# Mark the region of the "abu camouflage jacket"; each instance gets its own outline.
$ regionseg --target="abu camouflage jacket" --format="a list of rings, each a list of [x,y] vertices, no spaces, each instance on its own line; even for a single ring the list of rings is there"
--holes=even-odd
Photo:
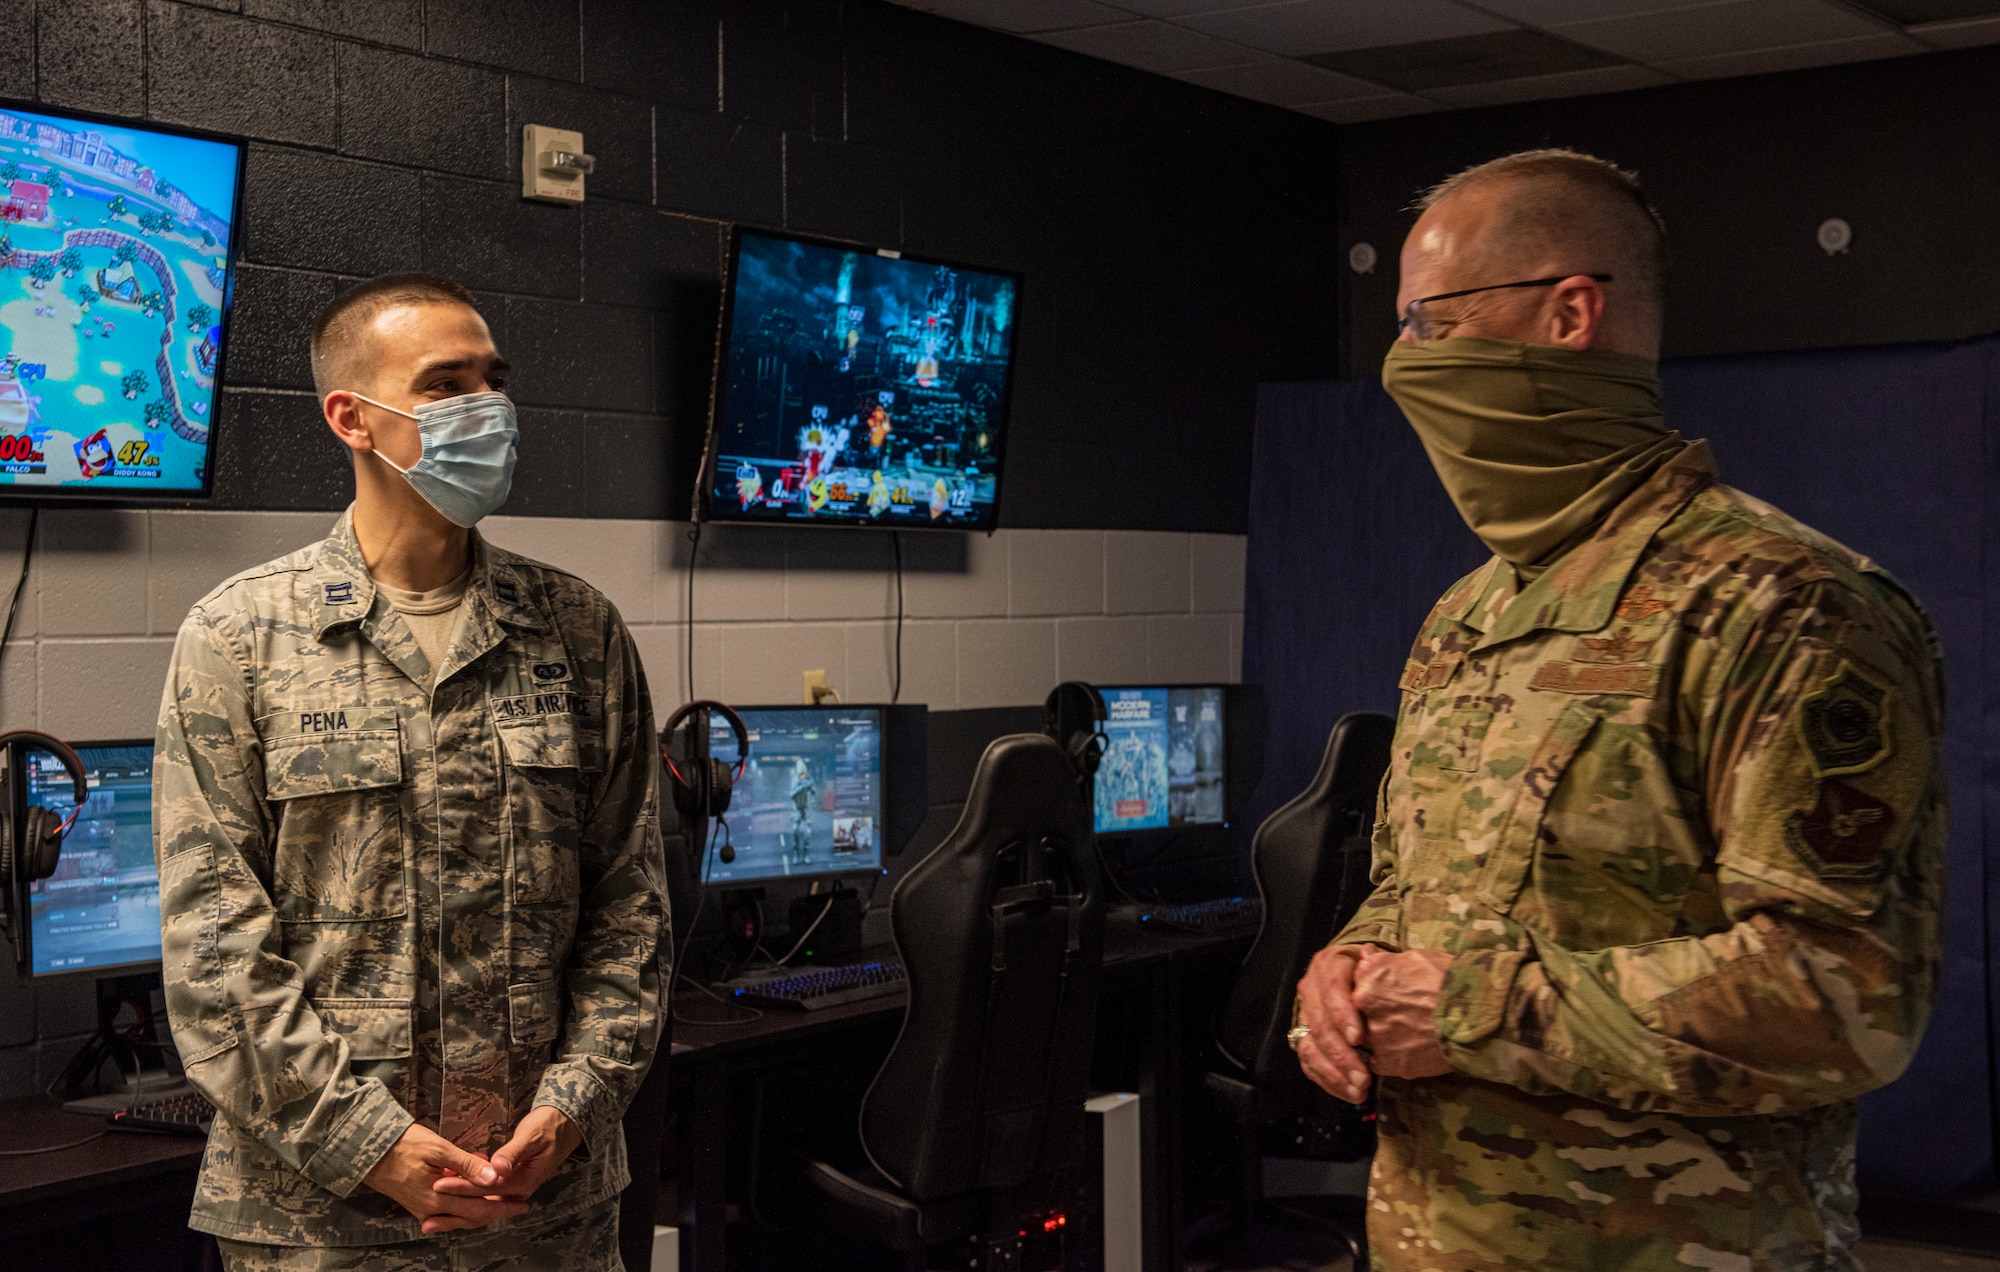
[[[192,1227],[232,1238],[286,1245],[361,1245],[417,1239],[420,1221],[360,1181],[413,1119],[482,1154],[496,1150],[533,1105],[554,1105],[576,1122],[585,1144],[536,1194],[532,1214],[547,1218],[608,1198],[628,1181],[620,1117],[649,1065],[662,1027],[668,939],[651,706],[638,656],[614,607],[578,578],[474,540],[475,564],[461,623],[436,677],[408,627],[374,588],[346,516],[324,542],[233,577],[196,604],[179,632],[162,706],[154,787],[166,988],[174,1035],[190,1081],[218,1108],[195,1199]]]
[[[1927,1020],[1937,962],[1946,802],[1939,753],[1943,688],[1935,635],[1917,605],[1877,566],[1716,481],[1706,446],[1696,442],[1625,500],[1597,532],[1524,589],[1498,558],[1452,588],[1424,624],[1402,679],[1403,705],[1374,837],[1376,889],[1338,940],[1453,954],[1435,1019],[1454,1074],[1379,1084],[1380,1144],[1371,1182],[1371,1245],[1378,1270],[1852,1269],[1854,1098],[1901,1073]]]

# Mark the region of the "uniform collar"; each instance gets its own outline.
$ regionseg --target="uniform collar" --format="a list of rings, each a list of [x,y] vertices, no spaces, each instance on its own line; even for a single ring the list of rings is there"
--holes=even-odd
[[[341,516],[331,534],[320,544],[313,572],[312,612],[315,637],[323,639],[333,629],[361,624],[371,613],[377,588],[364,562],[353,527],[353,509],[351,505]],[[549,622],[533,604],[528,587],[515,568],[511,554],[490,547],[475,529],[471,534],[473,570],[467,594],[475,612],[507,626],[544,631]]]
[[[370,613],[375,593],[375,584],[364,563],[352,525],[353,509],[351,504],[342,514],[330,535],[319,545],[312,576],[312,619],[315,638],[322,639],[335,628],[357,625]]]
[[[477,594],[485,610],[501,623],[530,630],[546,630],[551,624],[533,603],[529,586],[515,568],[513,555],[488,544],[476,529],[471,534],[474,568],[467,595]]]
[[[1717,470],[1707,443],[1695,440],[1612,510],[1592,536],[1569,551],[1517,596],[1477,644],[1484,648],[1543,629],[1588,633],[1607,625],[1639,559],[1656,534],[1700,492],[1717,482]],[[1475,608],[1504,562],[1497,557],[1468,579],[1446,608],[1446,616],[1471,627]]]

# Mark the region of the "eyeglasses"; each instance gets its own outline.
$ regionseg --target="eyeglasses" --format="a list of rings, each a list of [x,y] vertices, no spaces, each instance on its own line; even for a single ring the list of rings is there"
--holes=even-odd
[[[1407,333],[1416,342],[1427,342],[1434,338],[1434,325],[1421,308],[1430,302],[1461,297],[1488,291],[1555,286],[1576,274],[1564,275],[1464,289],[1414,299],[1408,303],[1398,324],[1398,339]],[[1600,283],[1608,283],[1614,279],[1610,274],[1592,273],[1583,276]]]

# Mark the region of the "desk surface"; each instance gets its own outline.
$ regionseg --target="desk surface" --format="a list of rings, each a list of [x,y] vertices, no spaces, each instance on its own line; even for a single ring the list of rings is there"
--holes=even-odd
[[[19,1207],[87,1188],[98,1189],[178,1172],[190,1172],[197,1166],[206,1142],[200,1138],[109,1130],[102,1115],[69,1114],[41,1099],[0,1102],[0,1151],[39,1148],[70,1143],[103,1130],[107,1134],[76,1147],[24,1156],[0,1156],[0,1207]]]
[[[672,1056],[675,1060],[719,1057],[755,1047],[779,1035],[789,1040],[873,1018],[902,1014],[908,997],[901,992],[812,1011],[761,1008],[762,1016],[751,1020],[734,1019],[733,1012],[694,989],[682,988],[677,995]],[[1132,919],[1119,915],[1107,917],[1104,936],[1104,964],[1108,978],[1145,971],[1166,962],[1195,959],[1207,960],[1231,954],[1240,957],[1255,936],[1255,929],[1240,929],[1218,934],[1201,934],[1164,929],[1140,929]],[[869,951],[872,955],[893,954],[893,949]]]

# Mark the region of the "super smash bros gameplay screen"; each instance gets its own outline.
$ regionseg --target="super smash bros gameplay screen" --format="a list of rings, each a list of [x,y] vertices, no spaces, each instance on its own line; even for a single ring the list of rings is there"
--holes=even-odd
[[[231,144],[14,110],[0,110],[0,486],[51,488],[82,494],[185,493],[205,490],[228,286],[229,248],[239,174],[240,148]]]
[[[815,521],[985,529],[995,520],[1019,284],[1012,277],[746,232],[740,238],[719,390],[707,503],[712,517],[754,520]]]

